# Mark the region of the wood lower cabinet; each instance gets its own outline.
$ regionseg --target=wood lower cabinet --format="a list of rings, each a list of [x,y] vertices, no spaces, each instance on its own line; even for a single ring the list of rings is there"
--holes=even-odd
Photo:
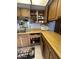
[[[27,34],[18,34],[17,37],[17,47],[23,47],[31,45],[30,44],[30,36]]]
[[[44,46],[44,59],[49,59],[49,54],[50,54],[48,46],[47,47],[46,42],[43,43],[45,43]]]
[[[49,53],[49,48],[46,41],[45,40],[45,39],[42,34],[41,43],[42,54],[44,58],[45,59],[49,59],[49,55],[50,51]]]
[[[50,59],[54,59],[54,57],[52,53],[50,53],[49,58]]]
[[[50,48],[49,49],[50,56],[49,54],[49,59],[60,59],[53,49],[53,47],[52,49],[49,45]]]
[[[17,42],[17,47],[21,47],[21,41],[18,37]]]
[[[54,51],[53,57],[55,58],[53,59],[60,59]]]
[[[22,44],[23,48],[24,46],[28,46],[30,43],[30,39],[29,35],[23,35],[21,41],[22,39]]]
[[[43,36],[42,34],[42,40],[41,38],[42,44],[41,42],[42,48],[41,46],[42,52],[42,56],[43,54],[44,59],[60,59],[56,53],[50,45]]]

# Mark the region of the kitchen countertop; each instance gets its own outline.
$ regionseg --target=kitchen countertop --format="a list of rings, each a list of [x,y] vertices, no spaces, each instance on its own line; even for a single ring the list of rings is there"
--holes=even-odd
[[[44,31],[39,29],[35,29],[33,30],[32,30],[28,32],[22,33],[17,33],[20,34],[24,34],[37,33],[42,33],[44,37],[45,37],[47,41],[51,46],[60,58],[61,58],[61,36],[58,34],[54,32],[50,31],[45,31],[44,29]]]

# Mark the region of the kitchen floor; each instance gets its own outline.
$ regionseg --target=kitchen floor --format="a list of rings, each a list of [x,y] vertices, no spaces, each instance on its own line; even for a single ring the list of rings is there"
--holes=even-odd
[[[36,45],[38,46],[35,46],[35,58],[33,59],[43,59],[43,58],[40,45]]]

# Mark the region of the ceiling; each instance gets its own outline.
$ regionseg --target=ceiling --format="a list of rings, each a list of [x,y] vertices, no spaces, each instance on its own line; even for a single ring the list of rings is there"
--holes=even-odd
[[[45,10],[45,6],[33,5],[32,4],[31,8],[29,4],[25,4],[17,3],[17,7],[20,8],[27,8],[33,10]]]
[[[30,4],[30,6],[32,2],[32,5],[36,5],[41,6],[46,6],[46,4],[47,4],[49,0],[17,0],[17,3],[28,4]]]

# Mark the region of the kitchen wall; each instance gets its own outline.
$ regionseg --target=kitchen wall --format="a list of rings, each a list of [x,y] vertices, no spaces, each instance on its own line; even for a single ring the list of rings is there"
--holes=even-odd
[[[28,25],[28,27],[31,27],[31,29],[40,29],[41,28],[41,24],[39,23],[31,23],[27,22],[26,21],[25,26]],[[20,29],[20,26],[18,22],[17,25],[17,29]]]
[[[48,26],[50,31],[54,31],[55,29],[55,23],[57,22],[54,21],[52,21],[48,23]]]
[[[44,24],[36,23],[30,23],[31,29],[40,29],[42,27],[40,26]],[[46,25],[44,26],[48,26],[48,27],[50,31],[54,31],[55,27],[55,21],[51,21],[53,22],[50,22]],[[17,24],[17,30],[19,27],[18,22]]]
[[[31,23],[30,25],[32,29],[40,29],[41,25],[40,23]]]
[[[48,26],[48,27],[50,31],[54,31],[55,29],[55,23],[57,22],[53,21],[51,22],[50,22],[46,25],[44,26]],[[40,29],[41,25],[42,25],[44,24],[36,23],[32,23],[30,24],[32,29],[37,28],[35,29]]]

